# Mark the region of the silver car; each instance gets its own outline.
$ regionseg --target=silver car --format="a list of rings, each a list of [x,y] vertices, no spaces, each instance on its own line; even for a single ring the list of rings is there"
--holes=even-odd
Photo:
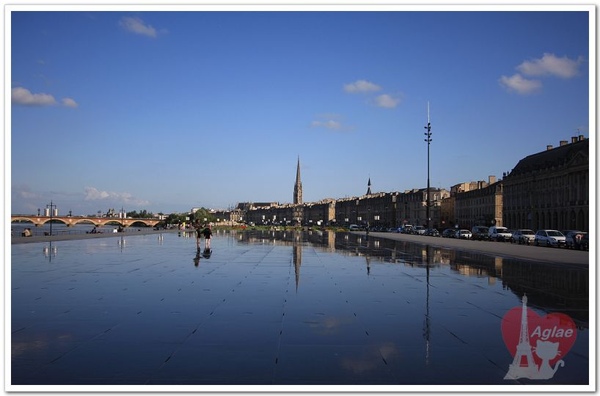
[[[563,247],[566,245],[566,239],[564,235],[560,231],[556,230],[550,230],[538,230],[535,235],[534,244],[537,246],[544,245],[542,246]]]
[[[535,234],[532,230],[528,229],[518,229],[512,233],[512,240],[510,241],[520,244],[526,244],[528,245],[534,243],[535,238]]]
[[[455,238],[460,239],[472,239],[472,235],[471,231],[465,229],[461,229],[456,231]]]

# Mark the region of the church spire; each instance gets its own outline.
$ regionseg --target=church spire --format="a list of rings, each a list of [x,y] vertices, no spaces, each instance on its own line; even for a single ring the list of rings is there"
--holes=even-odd
[[[294,188],[294,192],[293,203],[296,204],[301,204],[302,202],[302,186],[300,174],[300,164],[299,155],[298,157],[297,168],[296,179]]]
[[[366,194],[366,195],[370,195],[372,194],[371,189],[371,181],[369,176],[368,183],[368,188]]]

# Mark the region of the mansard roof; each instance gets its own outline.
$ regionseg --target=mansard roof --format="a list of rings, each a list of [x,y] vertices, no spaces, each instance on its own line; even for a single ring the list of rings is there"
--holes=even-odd
[[[511,172],[509,176],[513,176],[539,170],[568,165],[577,160],[584,159],[587,163],[589,154],[589,139],[584,139],[571,143],[554,148],[550,148],[545,151],[528,156],[519,161],[515,167]]]

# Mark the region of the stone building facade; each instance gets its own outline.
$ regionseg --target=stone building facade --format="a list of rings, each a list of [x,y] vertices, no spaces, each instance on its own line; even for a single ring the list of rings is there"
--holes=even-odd
[[[491,184],[482,182],[477,186],[481,187],[464,192],[460,192],[455,195],[455,219],[456,223],[460,228],[469,229],[476,225],[493,226],[491,225],[503,226],[503,182],[499,181]]]
[[[425,225],[427,221],[426,215],[427,197],[427,189],[416,189],[403,192],[385,192],[366,194],[360,197],[345,198],[336,200],[335,205],[335,212],[336,224],[341,225],[357,224],[362,226],[367,225],[385,228],[396,228],[406,224],[417,225]],[[430,188],[431,199],[430,208],[431,226],[437,228],[441,223],[441,201],[450,195],[448,191],[443,189]]]
[[[441,229],[452,227],[471,228],[476,225],[499,225],[514,229],[521,228],[540,229],[544,228],[589,230],[589,140],[579,136],[572,138],[571,143],[562,140],[559,147],[548,146],[546,151],[531,155],[521,160],[512,171],[498,182],[495,176],[490,176],[487,182],[483,181],[467,182],[454,185],[450,190],[430,188],[430,227]],[[294,203],[280,204],[276,202],[250,203],[239,204],[234,213],[229,217],[223,212],[223,218],[259,225],[285,225],[320,226],[331,225],[346,226],[353,224],[383,228],[396,228],[407,224],[427,225],[427,189],[415,189],[402,192],[388,192],[372,193],[370,177],[365,195],[338,199],[328,199],[308,203],[302,202],[302,185],[300,179],[300,164],[298,159],[294,189]]]
[[[559,147],[547,146],[546,150],[529,156],[521,160],[515,167],[504,179],[504,204],[503,221],[508,228],[555,229],[561,230],[576,229],[589,232],[589,140],[581,135],[571,138],[571,142],[561,141]]]

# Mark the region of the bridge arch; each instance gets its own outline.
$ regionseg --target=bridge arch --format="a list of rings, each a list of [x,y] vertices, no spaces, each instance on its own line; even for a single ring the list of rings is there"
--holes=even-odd
[[[122,227],[139,226],[153,227],[161,221],[153,218],[152,219],[124,218],[108,218],[86,217],[64,217],[62,216],[52,217],[29,215],[11,215],[11,222],[22,222],[31,223],[38,227],[43,225],[51,221],[64,224],[69,227],[78,224],[91,224],[97,227],[110,224],[124,226]]]

